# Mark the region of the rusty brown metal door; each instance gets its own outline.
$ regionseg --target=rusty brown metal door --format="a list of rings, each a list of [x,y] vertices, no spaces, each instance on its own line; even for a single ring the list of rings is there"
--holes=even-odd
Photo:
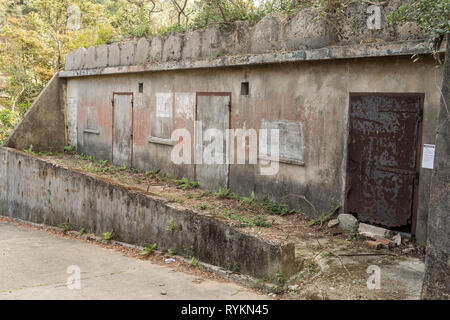
[[[346,205],[346,211],[355,215],[360,221],[391,228],[401,229],[410,232],[414,230],[419,173],[419,149],[421,130],[423,94],[364,94],[356,93],[350,95],[350,115],[347,172]]]

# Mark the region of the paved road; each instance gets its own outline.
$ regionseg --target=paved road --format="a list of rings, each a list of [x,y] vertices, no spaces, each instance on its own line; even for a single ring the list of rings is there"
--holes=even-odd
[[[105,249],[99,246],[74,239],[68,239],[42,231],[34,229],[0,221],[0,300],[5,299],[190,299],[219,299],[223,300],[256,299],[266,299],[266,296],[259,295],[239,285],[208,280],[198,283],[196,276],[174,271],[169,267],[157,265],[131,257],[127,257],[116,251]],[[78,266],[81,271],[81,289],[69,289],[66,284],[71,274],[67,274],[67,268],[73,265]]]

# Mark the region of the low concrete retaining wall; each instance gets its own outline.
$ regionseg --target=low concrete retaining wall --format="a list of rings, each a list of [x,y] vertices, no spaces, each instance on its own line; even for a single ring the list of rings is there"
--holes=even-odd
[[[293,243],[282,245],[265,241],[239,231],[216,219],[201,215],[189,210],[177,208],[157,197],[140,193],[90,176],[86,174],[61,167],[13,149],[0,148],[0,214],[33,222],[56,226],[69,221],[77,231],[84,227],[90,232],[98,234],[113,230],[115,240],[140,245],[157,243],[160,250],[176,249],[179,254],[183,254],[186,248],[193,248],[195,255],[201,261],[229,269],[238,269],[242,273],[258,277],[268,276],[273,277],[278,270],[286,277],[293,275],[299,266],[295,261],[295,249]],[[171,218],[178,227],[174,232],[167,229]]]

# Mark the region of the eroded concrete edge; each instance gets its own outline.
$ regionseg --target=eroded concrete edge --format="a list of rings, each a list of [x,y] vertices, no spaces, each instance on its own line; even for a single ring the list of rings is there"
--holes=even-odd
[[[62,78],[108,75],[128,73],[153,72],[179,70],[232,67],[283,63],[309,61],[377,57],[425,54],[431,53],[426,42],[416,41],[408,41],[406,42],[384,44],[372,44],[328,47],[319,49],[302,50],[287,52],[278,52],[258,54],[250,54],[225,56],[213,59],[193,60],[186,60],[163,62],[157,62],[141,65],[117,66],[88,69],[82,69],[67,71],[61,71],[58,75]]]
[[[64,92],[65,92],[66,79],[61,79],[58,74],[55,74],[33,103],[4,144],[5,147],[15,148],[21,150],[32,147],[34,151],[38,150],[53,151],[62,151],[66,143],[65,110]]]

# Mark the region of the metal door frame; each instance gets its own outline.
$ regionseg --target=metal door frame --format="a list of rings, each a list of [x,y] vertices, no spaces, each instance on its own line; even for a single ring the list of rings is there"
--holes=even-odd
[[[419,192],[420,174],[422,154],[421,146],[422,144],[423,116],[425,93],[410,92],[398,93],[376,92],[350,92],[349,95],[347,134],[346,168],[345,170],[346,176],[345,187],[344,210],[347,214],[348,210],[348,202],[349,180],[349,175],[347,171],[349,164],[349,151],[351,127],[351,98],[354,96],[370,96],[393,97],[415,97],[419,98],[419,124],[417,129],[416,150],[416,165],[415,169],[417,177],[417,183],[413,184],[412,210],[411,228],[410,232],[413,237],[416,233],[416,231],[418,208],[418,200]]]
[[[230,92],[196,92],[195,112],[194,119],[194,123],[199,120],[198,119],[198,98],[201,96],[228,96],[229,98],[229,105],[228,109],[229,115],[229,126],[228,130],[232,128],[231,122],[232,100],[232,93]],[[196,151],[195,149],[196,143],[195,139],[196,135],[194,134],[194,178],[196,181],[197,177],[197,165],[195,162],[195,157]],[[227,173],[227,188],[230,188],[230,170],[231,166],[232,165],[228,164]],[[227,150],[228,153],[231,150]],[[230,154],[228,154],[229,158]]]
[[[131,96],[131,113],[132,111],[131,118],[131,134],[130,141],[131,139],[130,153],[131,151],[130,160],[130,167],[132,167],[133,161],[133,147],[134,143],[133,139],[134,135],[134,93],[132,92],[113,92],[112,101],[112,140],[111,152],[112,150],[111,157],[111,163],[113,163],[114,157],[114,130],[115,110],[114,99],[116,95],[127,95]]]

